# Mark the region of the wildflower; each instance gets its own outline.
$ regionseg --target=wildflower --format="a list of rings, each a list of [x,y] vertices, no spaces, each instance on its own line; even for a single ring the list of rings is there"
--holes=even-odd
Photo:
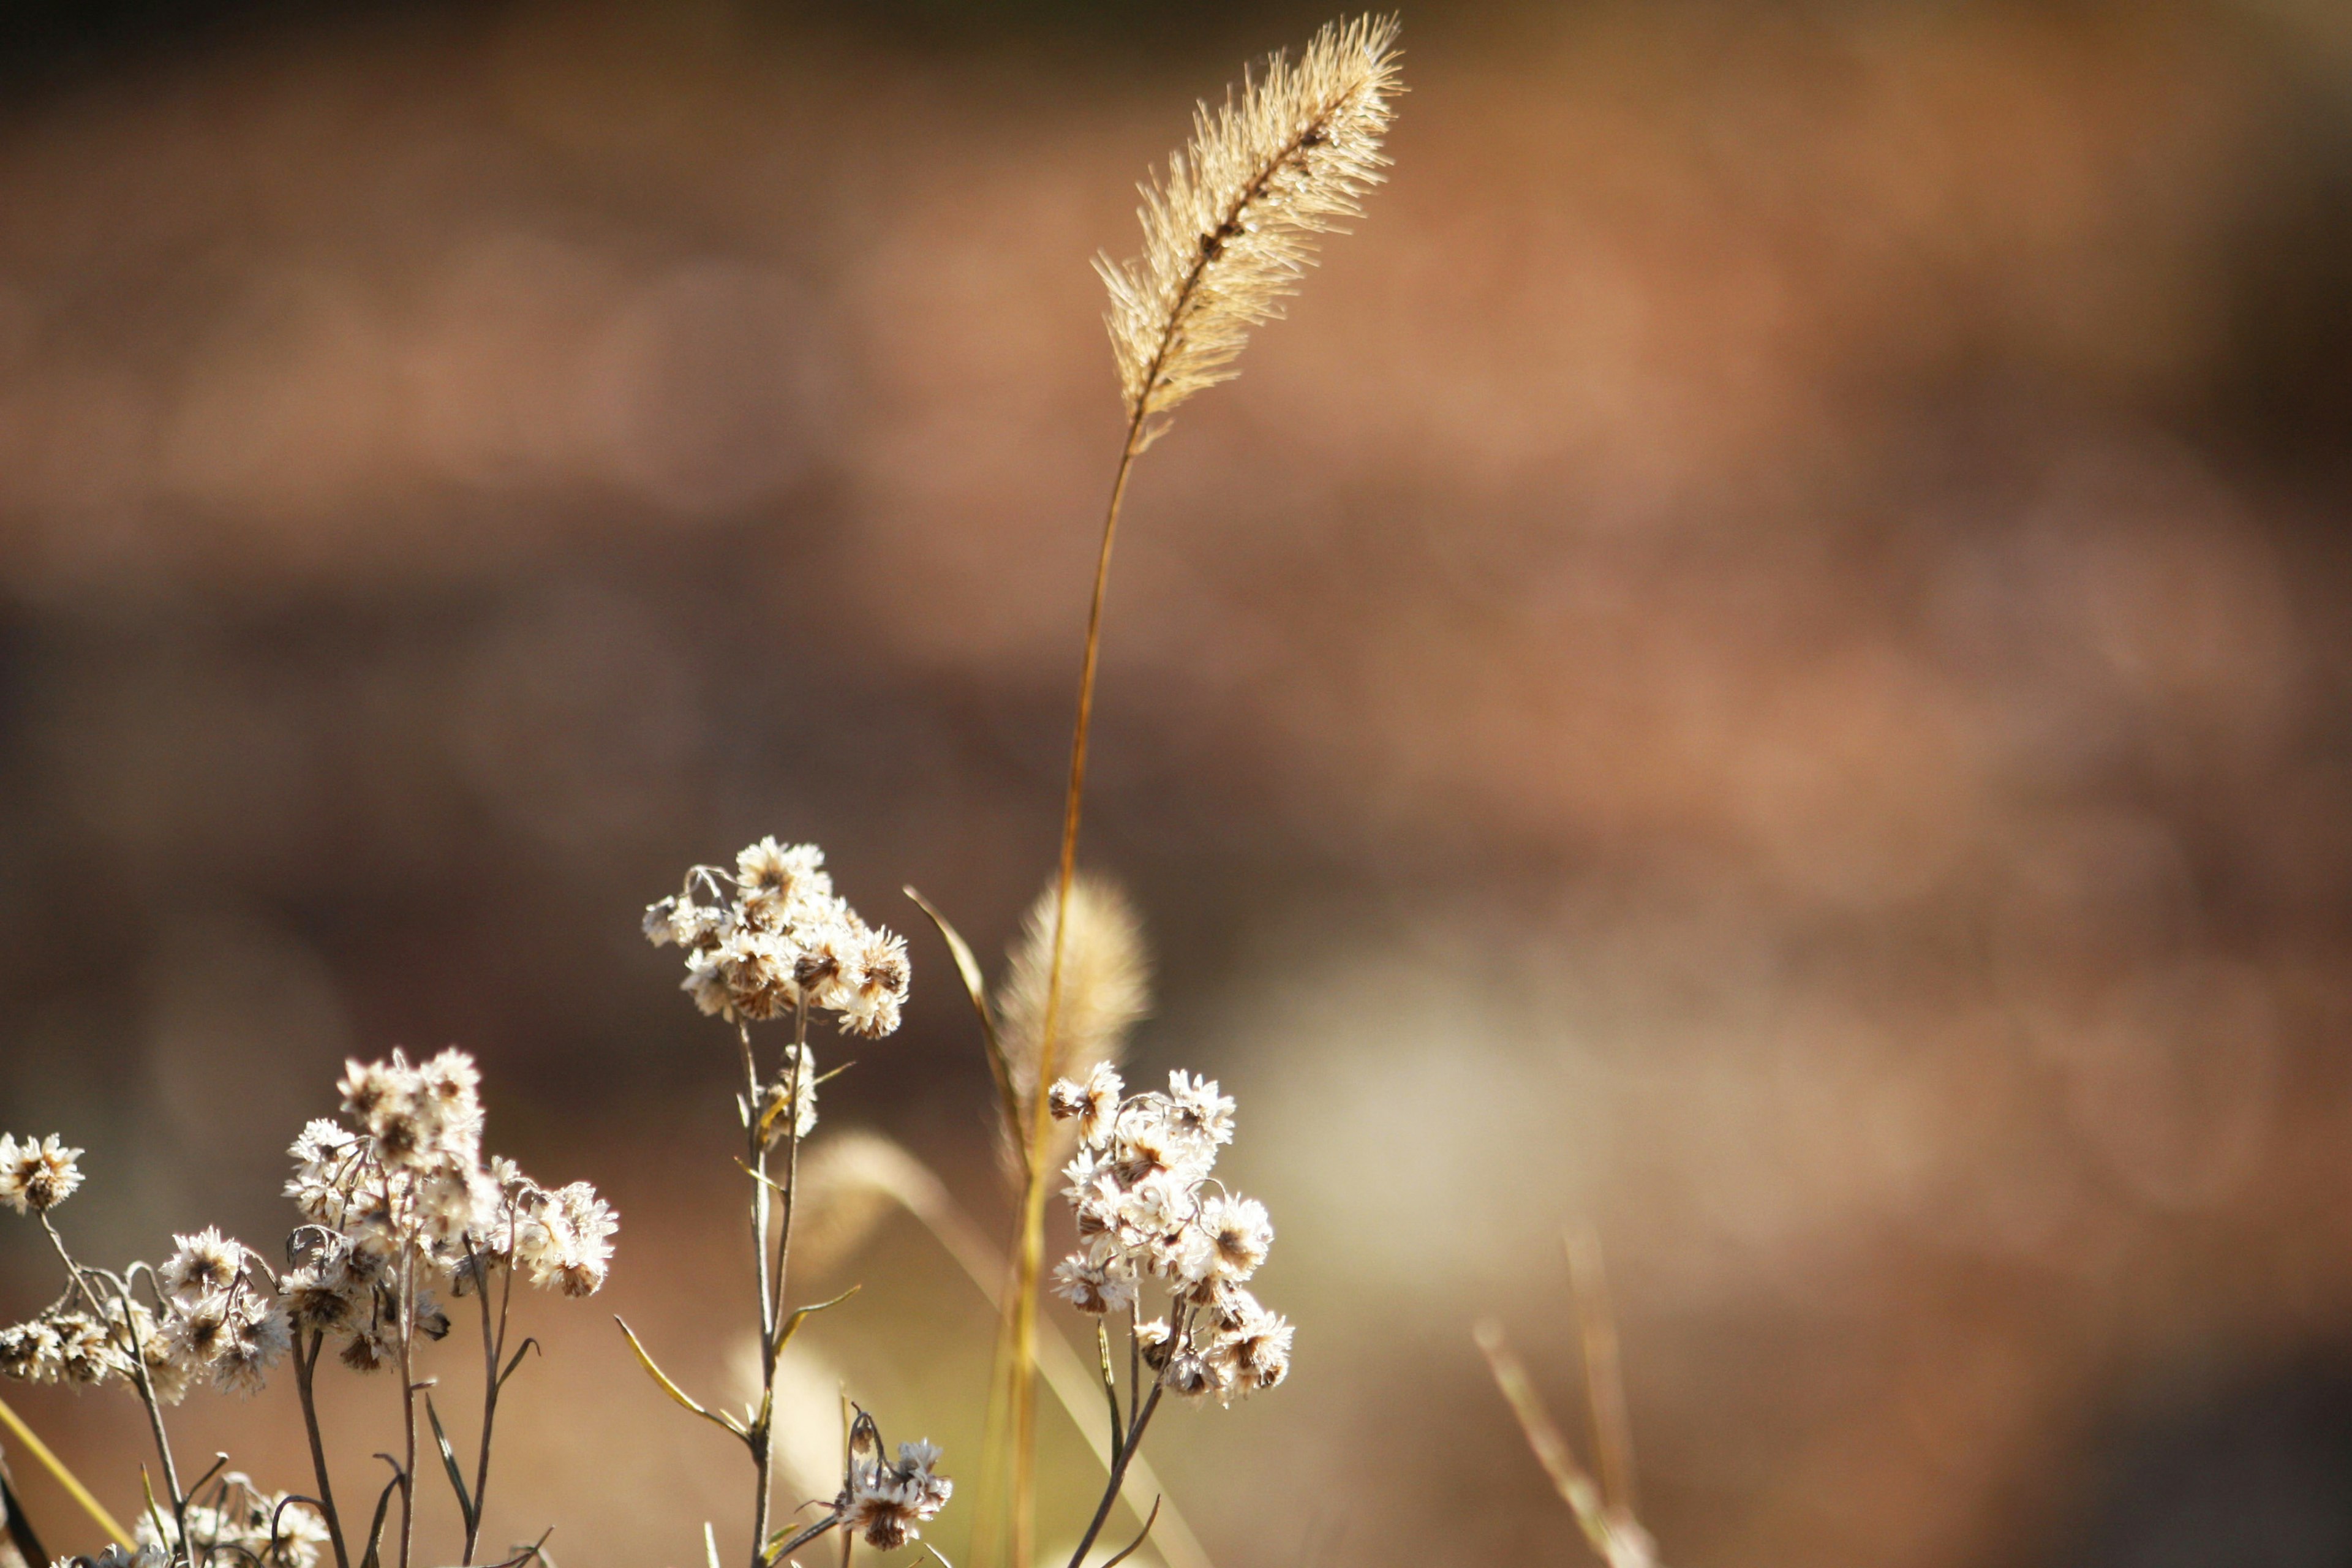
[[[1273,1239],[1273,1227],[1264,1205],[1256,1200],[1228,1194],[1211,1197],[1203,1203],[1198,1224],[1209,1245],[1206,1260],[1213,1279],[1237,1283],[1247,1280],[1265,1261]]]
[[[811,1007],[837,1009],[846,1004],[852,994],[850,976],[858,959],[858,934],[845,906],[835,903],[815,912],[799,931],[800,950],[791,963],[791,983],[795,1002],[803,996]]]
[[[1168,1118],[1170,1125],[1182,1134],[1218,1145],[1231,1142],[1234,1133],[1234,1100],[1219,1094],[1217,1082],[1179,1071],[1171,1072],[1168,1100]]]
[[[273,1302],[249,1292],[229,1304],[225,1318],[225,1333],[212,1365],[213,1381],[218,1389],[251,1396],[263,1389],[268,1372],[291,1349],[291,1332],[286,1314]]]
[[[224,1237],[215,1226],[190,1236],[174,1236],[175,1251],[158,1272],[166,1292],[176,1300],[191,1300],[226,1289],[245,1271],[247,1250],[240,1243]]]
[[[868,1037],[881,1037],[899,1027],[901,1010],[908,991],[909,974],[904,939],[883,928],[860,932],[854,942],[853,962],[846,972],[847,994],[840,1006],[844,1029]]]
[[[18,1214],[43,1213],[71,1195],[83,1180],[76,1163],[83,1150],[64,1148],[57,1133],[37,1141],[28,1136],[20,1142],[11,1135],[0,1134],[0,1203],[14,1208]]]
[[[397,1364],[398,1346],[394,1327],[386,1317],[380,1315],[369,1322],[356,1327],[339,1355],[342,1363],[351,1370],[364,1373],[384,1370]]]
[[[715,953],[698,952],[689,958],[687,973],[679,987],[689,994],[698,1010],[707,1016],[718,1016],[727,1011],[730,1000],[727,968],[723,961]]]
[[[1055,1292],[1069,1301],[1079,1311],[1097,1316],[1123,1310],[1136,1300],[1135,1284],[1118,1266],[1115,1258],[1078,1252],[1064,1259],[1055,1269]]]
[[[804,1046],[787,1047],[776,1080],[764,1087],[759,1121],[766,1144],[772,1148],[788,1135],[805,1139],[816,1125],[817,1071],[813,1054]],[[788,1093],[798,1110],[788,1125],[783,1110]]]
[[[1189,1399],[1230,1398],[1276,1386],[1287,1376],[1293,1331],[1286,1321],[1263,1308],[1244,1286],[1264,1265],[1273,1242],[1273,1224],[1263,1203],[1208,1185],[1219,1146],[1232,1138],[1234,1102],[1214,1081],[1181,1072],[1171,1073],[1169,1089],[1119,1100],[1117,1075],[1102,1068],[1083,1087],[1066,1080],[1055,1086],[1049,1106],[1064,1117],[1100,1116],[1108,1128],[1100,1148],[1084,1142],[1065,1169],[1065,1195],[1086,1248],[1056,1267],[1054,1289],[1081,1312],[1102,1314],[1135,1306],[1145,1276],[1166,1283],[1170,1314],[1135,1323],[1135,1349],[1169,1391]]]
[[[565,1239],[556,1253],[551,1269],[543,1273],[534,1271],[533,1284],[544,1284],[551,1277],[566,1295],[583,1298],[603,1288],[613,1250],[610,1238],[617,1227],[617,1216],[587,1183],[574,1183],[553,1194],[562,1218]]]
[[[1252,1300],[1237,1323],[1213,1342],[1211,1354],[1229,1368],[1229,1381],[1244,1393],[1271,1389],[1286,1380],[1289,1367],[1294,1328],[1284,1317],[1261,1308]]]
[[[736,880],[746,918],[770,930],[780,929],[833,894],[831,877],[822,869],[824,856],[814,844],[783,847],[771,836],[738,853]]]
[[[78,1557],[58,1560],[51,1568],[165,1568],[169,1559],[160,1545],[142,1545],[134,1550],[117,1543],[110,1543],[94,1558]]]
[[[819,850],[807,845],[787,847],[768,837],[740,852],[732,876],[710,868],[697,868],[681,894],[648,905],[641,927],[653,944],[684,946],[687,972],[680,984],[702,1013],[735,1020],[765,1021],[804,1009],[834,1012],[843,1031],[876,1038],[897,1029],[908,991],[908,971],[903,938],[866,925],[834,892]],[[694,896],[698,885],[719,896],[706,904]]]
[[[37,1384],[55,1384],[64,1376],[63,1340],[56,1327],[45,1319],[38,1319],[0,1330],[0,1375]]]
[[[1048,1109],[1056,1119],[1076,1119],[1081,1146],[1096,1149],[1106,1143],[1124,1095],[1124,1083],[1117,1070],[1108,1062],[1097,1062],[1083,1085],[1066,1079],[1056,1081],[1049,1092]]]
[[[895,1550],[920,1535],[916,1524],[935,1518],[950,1499],[953,1484],[932,1470],[941,1452],[927,1441],[900,1445],[897,1463],[886,1463],[877,1451],[853,1464],[845,1493],[836,1506],[842,1528],[880,1550]]]
[[[97,1386],[131,1374],[128,1358],[117,1348],[108,1325],[82,1312],[59,1313],[52,1320],[59,1340],[59,1354],[63,1381],[85,1386]]]
[[[1133,1188],[1153,1178],[1181,1173],[1195,1180],[1207,1170],[1198,1158],[1198,1152],[1172,1128],[1160,1107],[1131,1107],[1122,1114],[1111,1142],[1112,1171],[1123,1185]]]
[[[1208,1396],[1222,1394],[1228,1385],[1229,1373],[1224,1367],[1197,1349],[1188,1346],[1177,1350],[1168,1359],[1160,1371],[1160,1382],[1163,1387],[1187,1400],[1196,1402]]]

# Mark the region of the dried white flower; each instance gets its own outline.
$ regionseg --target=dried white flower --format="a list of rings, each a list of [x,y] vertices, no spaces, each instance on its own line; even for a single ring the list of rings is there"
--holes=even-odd
[[[174,1236],[175,1250],[158,1271],[165,1290],[175,1299],[190,1300],[226,1289],[246,1269],[247,1250],[241,1243],[224,1237],[215,1226],[192,1235]]]
[[[1160,1381],[1164,1388],[1190,1401],[1197,1402],[1206,1397],[1223,1394],[1228,1386],[1229,1371],[1196,1348],[1185,1347],[1175,1351],[1161,1369]]]
[[[936,1516],[950,1500],[953,1483],[933,1471],[941,1451],[927,1441],[900,1444],[896,1463],[885,1462],[880,1456],[878,1438],[873,1438],[871,1452],[853,1462],[844,1492],[836,1506],[841,1528],[881,1550],[896,1550],[921,1533],[915,1526]],[[870,1419],[861,1418],[861,1433],[872,1434]]]
[[[875,1037],[895,1031],[907,995],[908,974],[904,941],[885,930],[869,929],[834,892],[820,853],[813,845],[784,847],[770,837],[741,850],[733,874],[697,867],[680,894],[648,906],[642,927],[655,945],[677,944],[687,948],[684,988],[703,1014],[761,1022],[807,1009],[835,1012],[843,1031]],[[698,900],[698,888],[714,895],[712,903]]]
[[[1209,1197],[1202,1205],[1197,1226],[1208,1242],[1205,1273],[1194,1277],[1237,1283],[1248,1280],[1264,1263],[1273,1241],[1273,1226],[1264,1205],[1254,1199],[1227,1194]]]
[[[1066,1258],[1054,1269],[1054,1292],[1070,1302],[1078,1311],[1097,1316],[1123,1310],[1135,1301],[1136,1289],[1131,1273],[1121,1266],[1115,1252],[1100,1254],[1078,1253]]]
[[[268,1373],[291,1348],[291,1331],[286,1316],[275,1302],[247,1290],[227,1304],[224,1337],[211,1369],[216,1388],[249,1396],[262,1391]]]
[[[20,1213],[43,1213],[67,1199],[83,1180],[76,1163],[83,1150],[64,1148],[57,1133],[40,1140],[28,1136],[21,1142],[10,1135],[0,1134],[0,1202]]]
[[[806,1138],[817,1123],[816,1097],[818,1074],[813,1053],[805,1046],[787,1046],[776,1079],[763,1089],[760,1118],[764,1141],[770,1148],[789,1137]],[[783,1112],[788,1094],[796,1105],[796,1115],[788,1120]]]
[[[1234,1135],[1234,1100],[1220,1094],[1217,1082],[1177,1070],[1171,1073],[1168,1103],[1168,1122],[1177,1132],[1217,1145],[1230,1143]]]
[[[56,1384],[64,1376],[62,1339],[55,1326],[45,1319],[38,1319],[0,1330],[0,1375],[36,1384]]]

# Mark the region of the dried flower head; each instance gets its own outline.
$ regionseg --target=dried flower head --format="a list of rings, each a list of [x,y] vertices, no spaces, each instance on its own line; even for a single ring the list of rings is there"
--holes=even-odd
[[[1252,328],[1276,317],[1313,258],[1317,238],[1360,213],[1360,201],[1381,178],[1381,140],[1393,115],[1392,97],[1400,91],[1396,19],[1366,17],[1320,29],[1295,64],[1277,54],[1219,109],[1199,106],[1189,148],[1171,155],[1165,177],[1142,187],[1143,252],[1123,265],[1104,255],[1096,263],[1111,298],[1107,318],[1124,398],[1139,442],[1149,443],[1157,422],[1193,392],[1230,378]]]
[[[21,1214],[45,1212],[72,1194],[83,1180],[76,1163],[83,1150],[64,1148],[58,1134],[37,1140],[28,1136],[21,1142],[10,1135],[0,1134],[0,1201]]]
[[[245,1271],[247,1250],[241,1243],[224,1237],[216,1228],[211,1226],[192,1236],[174,1236],[175,1250],[158,1271],[165,1290],[175,1299],[191,1301],[228,1289]]]
[[[900,1444],[895,1463],[883,1459],[878,1437],[870,1418],[861,1414],[853,1444],[853,1460],[835,1510],[843,1530],[882,1550],[896,1550],[921,1534],[916,1525],[934,1518],[950,1500],[952,1482],[934,1470],[941,1451],[927,1440]]]
[[[761,1022],[793,1014],[802,1008],[834,1012],[843,1031],[876,1038],[897,1030],[909,983],[904,940],[864,922],[833,890],[820,851],[812,845],[783,847],[771,837],[741,850],[732,874],[709,866],[692,868],[680,892],[648,907],[641,927],[655,946],[677,944],[686,950],[683,988],[703,1014]]]
[[[1135,1348],[1170,1392],[1194,1401],[1214,1395],[1221,1401],[1277,1385],[1287,1374],[1293,1330],[1286,1321],[1262,1308],[1243,1286],[1265,1263],[1274,1240],[1273,1226],[1264,1204],[1224,1189],[1212,1175],[1219,1150],[1233,1138],[1234,1105],[1214,1081],[1180,1071],[1171,1074],[1167,1092],[1145,1092],[1120,1100],[1118,1076],[1104,1068],[1083,1086],[1066,1080],[1056,1085],[1048,1102],[1056,1114],[1097,1125],[1065,1169],[1065,1193],[1085,1249],[1066,1258],[1054,1272],[1054,1290],[1082,1312],[1098,1316],[1134,1306],[1147,1279],[1165,1285],[1170,1312],[1134,1325]]]

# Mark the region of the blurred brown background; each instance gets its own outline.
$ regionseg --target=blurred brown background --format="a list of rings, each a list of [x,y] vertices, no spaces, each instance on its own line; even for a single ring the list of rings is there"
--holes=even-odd
[[[1610,1249],[1648,1515],[1674,1564],[2352,1563],[2352,14],[2326,2],[1661,4],[1413,8],[1394,180],[1230,386],[1196,401],[1140,469],[1114,584],[1087,857],[1137,891],[1161,954],[1160,1004],[1132,1057],[1217,1074],[1242,1105],[1232,1177],[1270,1203],[1281,1237],[1261,1293],[1301,1325],[1292,1383],[1233,1412],[1178,1413],[1152,1438],[1167,1482],[1220,1565],[1584,1562],[1476,1359],[1469,1322],[1499,1315],[1565,1413],[1579,1384],[1557,1233],[1589,1218]],[[642,905],[762,832],[822,842],[856,904],[905,930],[911,880],[996,953],[1050,864],[1091,542],[1119,419],[1088,255],[1131,247],[1131,184],[1248,57],[1305,37],[1318,10],[1032,3],[233,5],[14,0],[0,31],[0,1120],[88,1146],[89,1187],[60,1219],[110,1264],[214,1219],[266,1247],[285,1227],[281,1150],[350,1054],[464,1043],[488,1071],[492,1142],[548,1179],[597,1181],[625,1223],[606,1297],[527,1304],[552,1354],[518,1384],[489,1535],[550,1542],[564,1568],[698,1562],[701,1521],[740,1533],[740,1459],[644,1385],[608,1320],[625,1311],[694,1386],[725,1389],[744,1312],[725,1039],[635,934]],[[867,1290],[812,1333],[811,1401],[850,1391],[975,1480],[987,1309],[919,1229],[893,1223],[806,1283]],[[826,1132],[865,1124],[907,1142],[999,1228],[977,1042],[936,940],[919,928],[910,1026],[826,1091]],[[128,1513],[141,1434],[127,1398],[5,1390]],[[290,1390],[190,1403],[183,1453],[227,1445],[268,1483],[303,1484]],[[1073,1535],[1094,1484],[1072,1429],[1048,1416],[1045,1545]],[[37,1231],[5,1216],[0,1310],[28,1314],[55,1289]],[[391,1391],[343,1378],[327,1394],[358,1490]],[[28,1504],[67,1546],[79,1527],[20,1458]]]

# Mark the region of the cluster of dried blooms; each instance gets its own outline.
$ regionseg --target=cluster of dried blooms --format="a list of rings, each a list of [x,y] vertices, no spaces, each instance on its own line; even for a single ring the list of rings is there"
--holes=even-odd
[[[820,849],[764,837],[739,853],[733,872],[703,865],[689,870],[680,892],[648,906],[641,928],[655,946],[678,945],[686,951],[685,989],[702,1012],[734,1023],[745,1077],[737,1109],[748,1142],[739,1163],[748,1176],[761,1384],[760,1394],[740,1417],[710,1409],[684,1394],[622,1324],[647,1372],[681,1405],[744,1442],[754,1467],[751,1568],[772,1568],[794,1550],[834,1528],[882,1550],[901,1547],[948,1503],[953,1484],[934,1470],[940,1451],[926,1441],[900,1445],[896,1461],[885,1458],[873,1419],[861,1414],[855,1426],[840,1489],[811,1523],[771,1531],[778,1373],[784,1345],[815,1305],[788,1311],[784,1304],[800,1179],[800,1144],[816,1129],[818,1070],[806,1037],[811,1018],[831,1014],[841,1033],[875,1039],[898,1029],[910,979],[903,939],[866,923],[835,891]],[[750,1026],[789,1017],[793,1030],[772,1072],[763,1070]],[[771,1159],[781,1155],[782,1179],[771,1175]]]
[[[329,1547],[339,1568],[378,1555],[379,1538],[355,1554],[344,1533],[316,1420],[312,1374],[331,1338],[353,1371],[400,1370],[405,1455],[384,1498],[401,1497],[398,1563],[408,1563],[414,1530],[416,1434],[415,1359],[418,1341],[446,1338],[452,1325],[434,1289],[479,1296],[488,1375],[475,1485],[456,1484],[470,1564],[478,1540],[499,1389],[516,1363],[503,1362],[512,1279],[583,1297],[604,1284],[617,1218],[586,1183],[548,1190],[504,1159],[483,1160],[479,1071],[467,1055],[452,1048],[414,1067],[397,1051],[386,1061],[350,1064],[339,1088],[352,1125],[324,1119],[310,1122],[291,1147],[295,1172],[285,1188],[304,1219],[286,1238],[283,1268],[215,1228],[174,1237],[174,1249],[159,1267],[138,1262],[119,1273],[77,1262],[50,1215],[80,1184],[79,1154],[59,1141],[0,1137],[0,1201],[38,1218],[68,1277],[60,1298],[35,1319],[0,1331],[0,1373],[37,1383],[129,1385],[147,1407],[166,1498],[138,1527],[142,1545],[169,1563],[196,1567],[235,1560],[270,1568],[310,1568]],[[291,1355],[316,1466],[317,1500],[263,1493],[235,1471],[183,1489],[163,1413],[199,1384],[249,1396]]]
[[[141,1568],[158,1567],[175,1560],[233,1562],[267,1568],[311,1568],[331,1543],[322,1521],[310,1505],[286,1493],[264,1493],[244,1474],[231,1471],[222,1476],[203,1501],[191,1501],[186,1510],[186,1533],[192,1550],[182,1554],[168,1545],[155,1521],[143,1517],[137,1528]]]
[[[1061,1079],[1049,1091],[1052,1114],[1076,1122],[1081,1147],[1066,1170],[1068,1198],[1083,1246],[1055,1270],[1055,1291],[1082,1312],[1099,1317],[1128,1312],[1140,1361],[1154,1370],[1160,1386],[1188,1399],[1232,1398],[1278,1385],[1288,1373],[1294,1329],[1283,1317],[1263,1307],[1244,1287],[1267,1258],[1274,1229],[1262,1203],[1211,1186],[1217,1150],[1233,1138],[1234,1102],[1213,1081],[1173,1071],[1168,1091],[1126,1096],[1118,1072],[1106,1064],[1097,1067],[1085,1083]],[[1169,1300],[1167,1314],[1142,1320],[1138,1299],[1146,1279],[1164,1286]]]
[[[904,941],[885,929],[869,928],[834,891],[819,849],[808,844],[785,847],[769,837],[740,852],[734,874],[699,866],[688,872],[680,893],[649,906],[642,928],[656,945],[677,944],[686,951],[687,975],[682,984],[704,1013],[751,1021],[771,1020],[803,1009],[835,1013],[842,1031],[873,1038],[896,1031],[910,980]]]
[[[877,1426],[862,1411],[853,1427],[849,1448],[850,1462],[844,1486],[834,1506],[842,1528],[878,1548],[894,1549],[920,1535],[916,1524],[931,1520],[943,1509],[952,1493],[952,1483],[933,1471],[942,1451],[927,1440],[899,1444],[896,1461],[886,1459]]]
[[[1101,538],[1084,654],[1057,877],[995,1008],[961,938],[939,920],[978,1013],[1000,1099],[1008,1168],[1023,1185],[1020,1231],[1000,1349],[977,1547],[986,1563],[1030,1564],[1036,1312],[1056,1119],[1077,1124],[1066,1192],[1083,1246],[1055,1270],[1056,1291],[1094,1320],[1111,1419],[1109,1483],[1071,1562],[1077,1568],[1101,1531],[1162,1394],[1226,1403],[1286,1377],[1294,1331],[1246,1289],[1273,1242],[1264,1205],[1225,1190],[1212,1173],[1234,1111],[1215,1083],[1176,1072],[1166,1093],[1127,1094],[1111,1058],[1145,1004],[1145,967],[1132,911],[1076,874],[1087,740],[1111,546],[1131,465],[1191,394],[1228,378],[1253,327],[1275,316],[1328,234],[1381,177],[1380,146],[1399,91],[1396,21],[1368,17],[1322,29],[1295,64],[1277,55],[1219,110],[1201,107],[1191,144],[1144,193],[1144,252],[1133,262],[1098,262],[1110,295],[1108,323],[1129,425]],[[167,1263],[113,1274],[77,1264],[48,1216],[79,1185],[79,1150],[0,1136],[0,1203],[39,1218],[68,1276],[61,1299],[32,1321],[0,1331],[0,1372],[43,1381],[131,1384],[147,1407],[164,1483],[136,1548],[111,1546],[91,1568],[314,1568],[324,1548],[341,1568],[411,1568],[417,1473],[416,1344],[451,1331],[435,1289],[478,1300],[486,1369],[478,1464],[469,1489],[428,1398],[427,1412],[466,1527],[464,1563],[474,1563],[499,1393],[522,1360],[505,1353],[513,1279],[581,1297],[604,1284],[614,1216],[585,1184],[549,1190],[482,1152],[478,1078],[469,1058],[452,1050],[423,1063],[352,1064],[341,1087],[351,1124],[313,1121],[296,1142],[292,1195],[306,1220],[289,1239],[283,1272],[213,1229],[181,1238]],[[888,1550],[913,1541],[952,1494],[927,1440],[886,1453],[873,1419],[859,1414],[838,1493],[802,1527],[770,1531],[778,1362],[797,1327],[822,1305],[785,1307],[802,1144],[817,1124],[813,1017],[869,1040],[896,1031],[910,983],[904,941],[863,921],[834,891],[818,849],[762,838],[726,869],[698,866],[643,918],[647,939],[685,951],[685,988],[701,1012],[735,1025],[744,1073],[739,1103],[754,1256],[761,1391],[740,1417],[688,1396],[622,1325],[647,1370],[679,1405],[745,1442],[756,1470],[750,1568],[773,1568],[827,1530]],[[290,1357],[309,1427],[318,1500],[264,1493],[222,1464],[183,1489],[162,1413],[198,1381],[247,1394]],[[317,1423],[311,1378],[331,1339],[352,1369],[397,1368],[405,1447],[362,1541],[343,1531]],[[1129,1346],[1125,1409],[1109,1348],[1108,1320],[1123,1312]],[[788,1018],[792,1032],[765,1070],[751,1026]],[[401,1499],[396,1552],[379,1552],[394,1492]],[[1147,1280],[1167,1295],[1161,1315],[1141,1315]],[[497,1566],[522,1568],[537,1545]]]

